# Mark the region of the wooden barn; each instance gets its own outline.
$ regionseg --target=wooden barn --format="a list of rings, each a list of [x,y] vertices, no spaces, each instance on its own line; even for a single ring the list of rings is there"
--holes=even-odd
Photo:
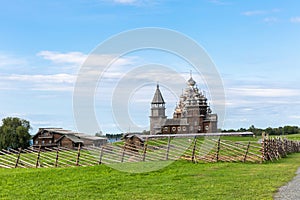
[[[40,128],[37,133],[33,136],[33,147],[58,147],[75,148],[79,146],[96,146],[98,147],[107,143],[107,139],[105,137],[101,137],[91,136],[81,133],[74,132],[70,130],[66,130],[61,128]]]

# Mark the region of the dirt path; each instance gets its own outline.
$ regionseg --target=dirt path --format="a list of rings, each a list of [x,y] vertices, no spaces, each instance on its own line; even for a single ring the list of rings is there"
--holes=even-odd
[[[291,181],[284,186],[283,186],[279,189],[278,193],[275,194],[274,199],[275,200],[300,200],[300,169],[299,167],[296,173],[297,174],[292,181]]]

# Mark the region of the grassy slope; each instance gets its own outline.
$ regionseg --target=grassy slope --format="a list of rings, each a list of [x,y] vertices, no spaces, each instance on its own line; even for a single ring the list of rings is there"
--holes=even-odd
[[[300,134],[293,134],[289,135],[283,136],[291,140],[300,140]]]
[[[178,161],[167,167],[159,171],[140,174],[133,174],[120,172],[103,165],[91,167],[80,167],[48,169],[0,169],[0,198],[3,199],[109,199],[272,199],[272,195],[278,188],[293,177],[296,170],[300,165],[300,154],[292,154],[288,158],[272,163],[259,164],[227,163],[195,164],[184,161]]]

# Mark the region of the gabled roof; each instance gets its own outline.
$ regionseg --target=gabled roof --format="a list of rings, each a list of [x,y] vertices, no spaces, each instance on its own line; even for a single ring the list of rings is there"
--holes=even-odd
[[[72,142],[77,143],[84,143],[84,142],[74,135],[66,135],[64,136],[72,141]]]
[[[88,140],[98,141],[99,140],[107,140],[107,138],[105,137],[94,136],[81,133],[75,134],[77,136],[81,139]]]
[[[57,133],[66,135],[67,134],[76,134],[76,132],[70,130],[66,130],[62,128],[40,128],[38,132],[39,133],[41,131],[45,131]]]
[[[146,140],[140,136],[136,134],[126,134],[120,139],[124,140],[122,139],[132,139],[134,137],[138,138],[139,140],[144,142]]]
[[[56,141],[58,141],[64,138],[65,137],[71,140],[75,143],[84,143],[83,139],[84,140],[89,140],[94,141],[107,140],[107,138],[105,137],[101,137],[89,135],[83,133],[75,132],[70,130],[66,130],[62,128],[40,128],[36,134],[32,137],[33,139],[37,137],[40,134],[44,132],[46,132],[59,134],[62,136]]]
[[[165,103],[162,95],[159,88],[159,86],[157,83],[157,88],[152,101],[151,103],[154,104],[164,104]]]

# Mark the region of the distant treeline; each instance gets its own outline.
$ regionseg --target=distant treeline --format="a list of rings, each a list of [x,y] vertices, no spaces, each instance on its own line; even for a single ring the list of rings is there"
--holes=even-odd
[[[109,139],[120,140],[122,138],[123,134],[124,133],[116,134],[110,134],[106,133],[105,136]]]
[[[256,135],[259,135],[263,133],[261,132],[265,132],[266,134],[273,135],[281,135],[296,134],[300,133],[300,128],[297,126],[287,126],[275,128],[269,127],[265,129],[257,128],[253,125],[248,128],[249,129],[244,128],[236,129],[238,130],[233,129],[225,130],[220,130],[223,132],[243,132],[248,131],[252,132]]]

